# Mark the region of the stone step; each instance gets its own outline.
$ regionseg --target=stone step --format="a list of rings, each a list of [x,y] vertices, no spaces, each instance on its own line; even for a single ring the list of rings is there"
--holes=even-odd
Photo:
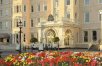
[[[88,49],[91,51],[99,51],[99,45],[93,45]]]

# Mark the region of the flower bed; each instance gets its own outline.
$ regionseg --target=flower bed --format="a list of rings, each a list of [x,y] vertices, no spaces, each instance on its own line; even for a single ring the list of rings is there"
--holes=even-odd
[[[19,54],[15,56],[11,55],[8,56],[3,59],[0,59],[0,66],[102,66],[102,55],[101,57],[102,53],[100,52],[76,52],[68,51],[64,52],[50,51],[42,51],[44,52],[40,51],[42,52],[32,53],[25,53]]]

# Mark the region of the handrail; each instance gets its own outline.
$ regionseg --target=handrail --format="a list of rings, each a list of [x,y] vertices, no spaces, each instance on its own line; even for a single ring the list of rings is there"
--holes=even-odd
[[[89,50],[92,45],[92,42],[90,42],[88,46],[88,48]]]

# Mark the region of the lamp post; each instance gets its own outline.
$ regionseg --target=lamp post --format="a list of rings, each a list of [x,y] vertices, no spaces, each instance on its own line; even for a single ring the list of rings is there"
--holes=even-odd
[[[21,19],[19,23],[18,21],[18,26],[20,29],[19,34],[20,32],[19,39],[19,45],[20,43],[19,49],[19,53],[23,52],[22,51],[21,46],[21,33],[22,31],[21,30],[23,25],[22,24]]]

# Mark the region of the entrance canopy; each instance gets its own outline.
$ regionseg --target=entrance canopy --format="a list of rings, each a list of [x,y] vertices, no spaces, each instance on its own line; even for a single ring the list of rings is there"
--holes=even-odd
[[[10,38],[10,35],[7,33],[0,33],[0,38]]]

